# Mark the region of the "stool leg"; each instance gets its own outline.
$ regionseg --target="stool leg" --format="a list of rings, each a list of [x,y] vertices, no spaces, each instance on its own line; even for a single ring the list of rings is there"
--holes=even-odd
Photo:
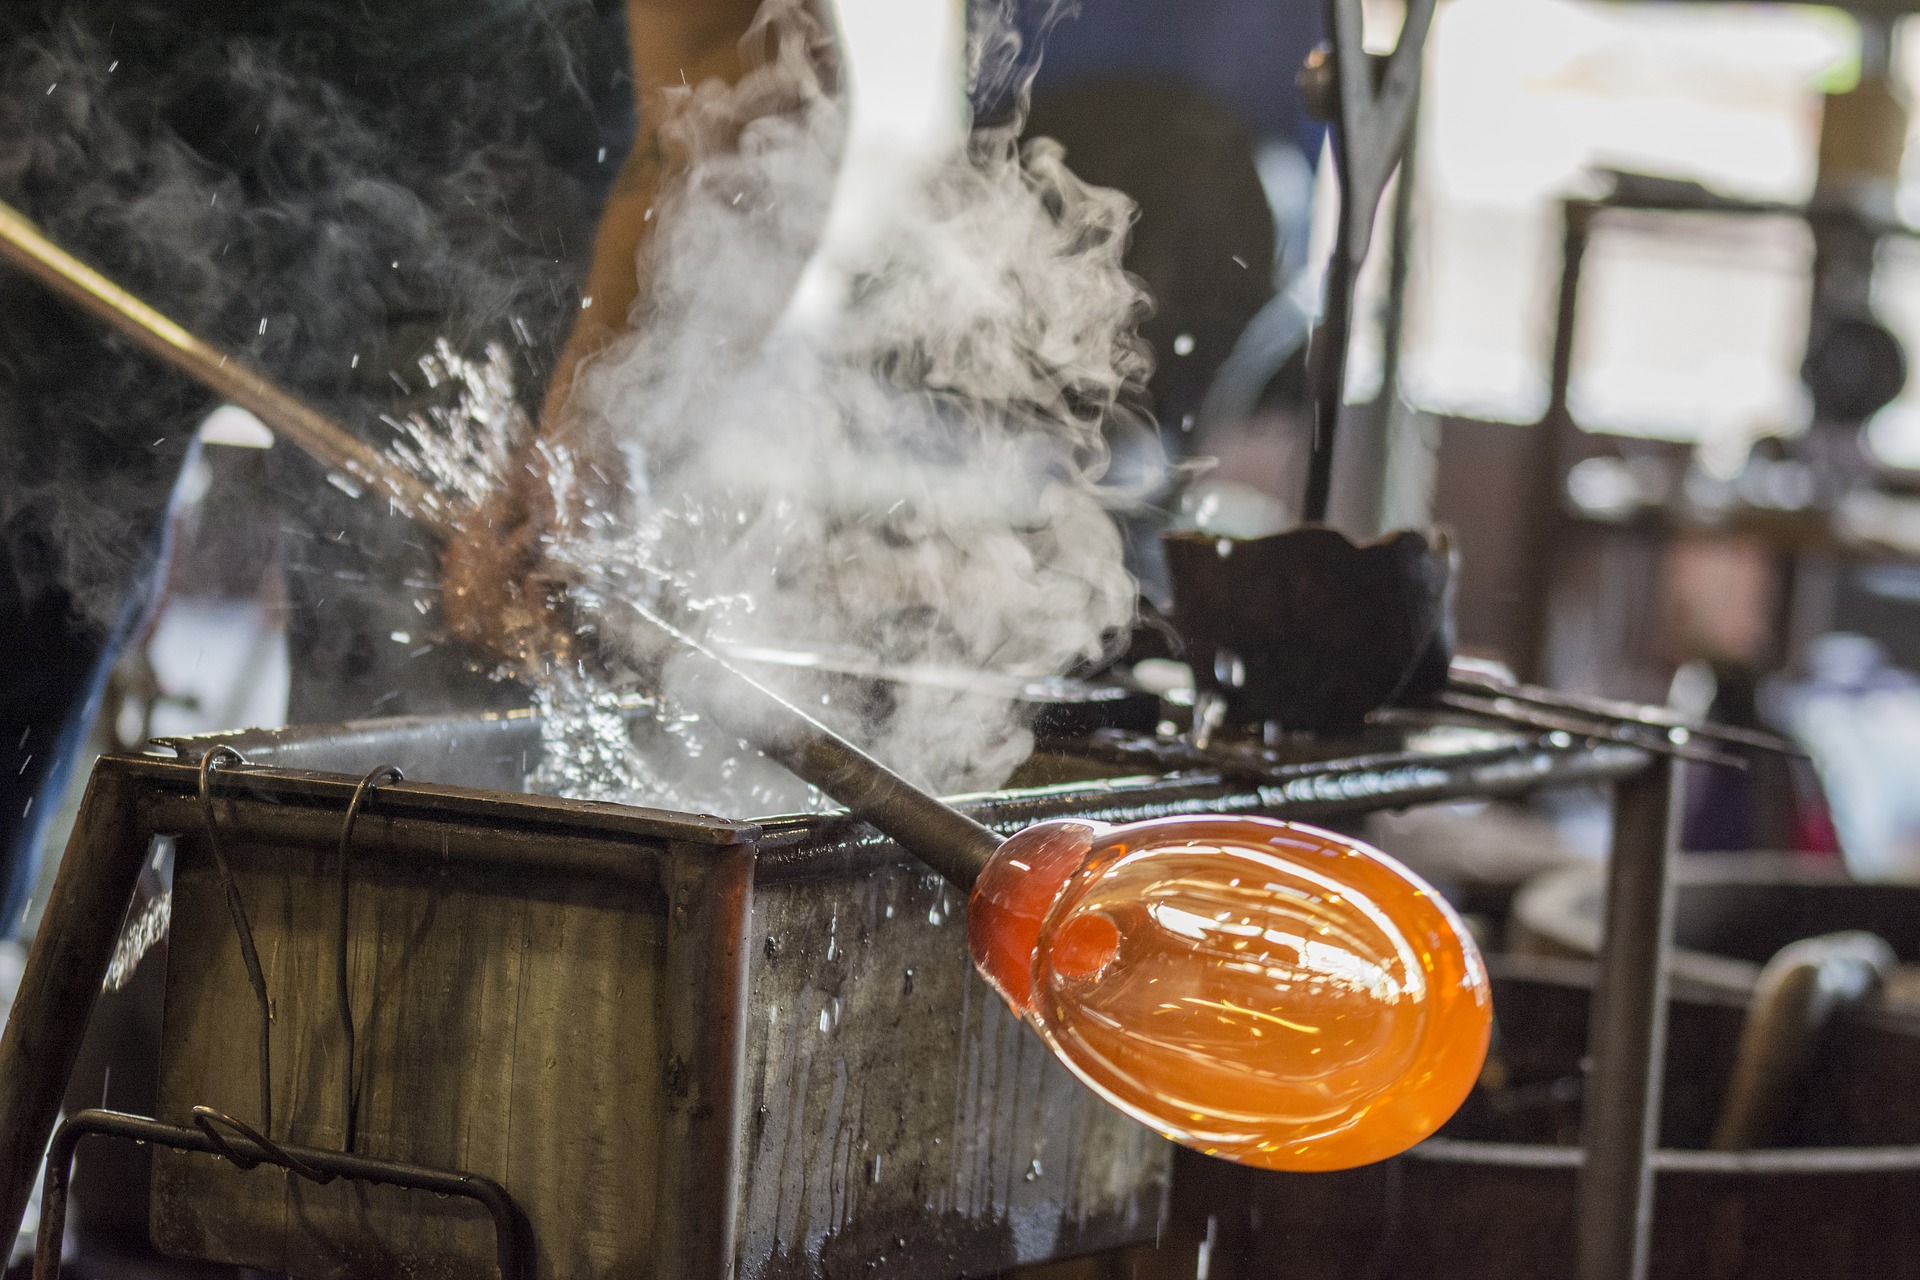
[[[17,1232],[148,848],[150,834],[140,824],[137,801],[139,783],[131,761],[105,756],[96,765],[43,915],[0,1044],[0,1240],[12,1240]]]

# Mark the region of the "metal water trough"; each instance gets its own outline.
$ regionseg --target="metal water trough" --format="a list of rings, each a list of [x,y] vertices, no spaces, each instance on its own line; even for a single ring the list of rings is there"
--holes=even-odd
[[[538,736],[529,716],[396,721],[228,738],[250,761],[211,773],[212,821],[245,903],[272,998],[273,1138],[322,1150],[341,1143],[343,1047],[335,983],[337,845],[360,775],[377,764],[400,765],[410,781],[382,786],[351,827],[351,961],[359,1154],[495,1179],[525,1214],[536,1276],[958,1277],[1153,1239],[1163,1223],[1173,1149],[1074,1082],[972,973],[959,895],[889,842],[840,815],[742,821],[519,794]],[[83,1011],[99,978],[116,921],[156,836],[176,845],[158,1120],[184,1126],[197,1104],[258,1121],[255,1011],[197,791],[206,742],[185,742],[177,759],[105,757],[96,769],[24,1002]],[[268,1165],[243,1173],[211,1154],[155,1151],[151,1229],[165,1251],[301,1276],[494,1274],[494,1227],[470,1202],[358,1183],[315,1184]],[[1067,813],[1120,820],[1180,811],[1265,812],[1307,817],[1637,774],[1647,761],[1634,749],[1441,731],[1387,754],[1278,767],[1264,784],[1199,770],[1000,792],[961,803],[1000,830]],[[8,1095],[1,1138],[32,1131],[41,1074],[64,1076],[71,1053],[57,1028],[8,1033],[14,1060],[39,1063]]]

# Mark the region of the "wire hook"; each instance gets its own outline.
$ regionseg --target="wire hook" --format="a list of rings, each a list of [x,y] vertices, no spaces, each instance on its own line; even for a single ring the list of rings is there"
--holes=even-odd
[[[212,773],[222,764],[247,765],[247,760],[239,751],[224,743],[212,747],[201,759],[198,777],[200,798],[208,844],[222,880],[229,913],[233,923],[250,985],[255,993],[260,1015],[258,1055],[261,1126],[264,1131],[271,1133],[271,1070],[270,1047],[271,1007],[264,976],[248,918],[230,865],[219,841],[212,791]]]
[[[384,783],[404,781],[404,775],[398,767],[383,764],[368,772],[356,787],[346,813],[339,842],[337,869],[338,902],[336,983],[339,1015],[344,1045],[342,1068],[342,1151],[350,1153],[354,1150],[357,1110],[355,1071],[356,1036],[351,1002],[349,972],[349,930],[350,908],[349,849],[355,824],[364,806],[370,801],[375,788]]]

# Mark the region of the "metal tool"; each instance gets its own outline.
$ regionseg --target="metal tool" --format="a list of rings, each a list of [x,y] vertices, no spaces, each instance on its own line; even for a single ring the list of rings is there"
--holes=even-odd
[[[0,201],[0,254],[44,285],[106,323],[151,354],[247,410],[316,460],[387,497],[401,512],[445,537],[456,532],[456,515],[443,496],[331,418],[237,358],[197,336],[53,243],[38,227],[12,207]]]
[[[1674,906],[1672,870],[1683,809],[1680,768],[1671,762],[1616,785],[1604,929],[1590,1023],[1591,1063],[1585,1089],[1581,1166],[1576,1191],[1576,1253],[1579,1280],[1644,1280],[1648,1272],[1654,1189],[1654,1166],[1667,1036],[1668,987]]]
[[[1599,722],[1611,723],[1629,731],[1646,731],[1650,737],[1661,737],[1679,729],[1689,738],[1703,738],[1731,745],[1803,757],[1806,753],[1792,741],[1777,734],[1725,725],[1682,715],[1669,708],[1572,693],[1495,678],[1477,667],[1456,662],[1449,675],[1448,691],[1469,697],[1535,707]]]
[[[667,641],[695,673],[702,707],[725,727],[909,850],[958,888],[968,892],[1003,840],[999,835],[917,787],[806,712],[746,674],[721,655],[638,602],[627,602],[627,608]]]
[[[1747,766],[1743,758],[1687,741],[1683,731],[1657,730],[1632,722],[1553,711],[1515,699],[1463,692],[1447,687],[1431,699],[1438,706],[1506,724],[1630,744],[1655,753],[1696,762],[1743,768]]]

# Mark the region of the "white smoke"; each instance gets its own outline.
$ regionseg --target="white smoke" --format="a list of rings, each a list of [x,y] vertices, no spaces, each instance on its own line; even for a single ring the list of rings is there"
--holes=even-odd
[[[747,43],[770,52],[735,88],[708,83],[682,93],[669,131],[690,159],[684,176],[655,209],[658,230],[640,266],[645,288],[627,335],[581,371],[564,446],[547,450],[557,520],[546,548],[597,623],[634,651],[653,651],[654,639],[619,603],[637,599],[707,640],[1025,676],[1053,675],[1099,653],[1130,617],[1136,595],[1101,485],[1104,423],[1128,412],[1149,360],[1133,332],[1146,300],[1120,265],[1132,204],[1121,194],[1080,184],[1051,143],[1018,144],[1018,123],[980,130],[909,190],[851,278],[837,322],[819,329],[779,325],[826,217],[845,128],[843,105],[821,78],[831,59],[824,32],[799,0],[768,0]],[[608,751],[610,694],[566,673],[541,691],[554,720],[544,786],[677,807],[757,813],[806,803],[804,788],[688,711],[669,661],[657,715],[637,742]],[[1029,752],[1032,738],[1004,699],[942,685],[903,685],[896,696],[840,707],[846,688],[769,670],[768,679],[909,777],[942,792],[997,786]],[[972,33],[973,66],[1006,54],[1007,32],[989,28]]]

